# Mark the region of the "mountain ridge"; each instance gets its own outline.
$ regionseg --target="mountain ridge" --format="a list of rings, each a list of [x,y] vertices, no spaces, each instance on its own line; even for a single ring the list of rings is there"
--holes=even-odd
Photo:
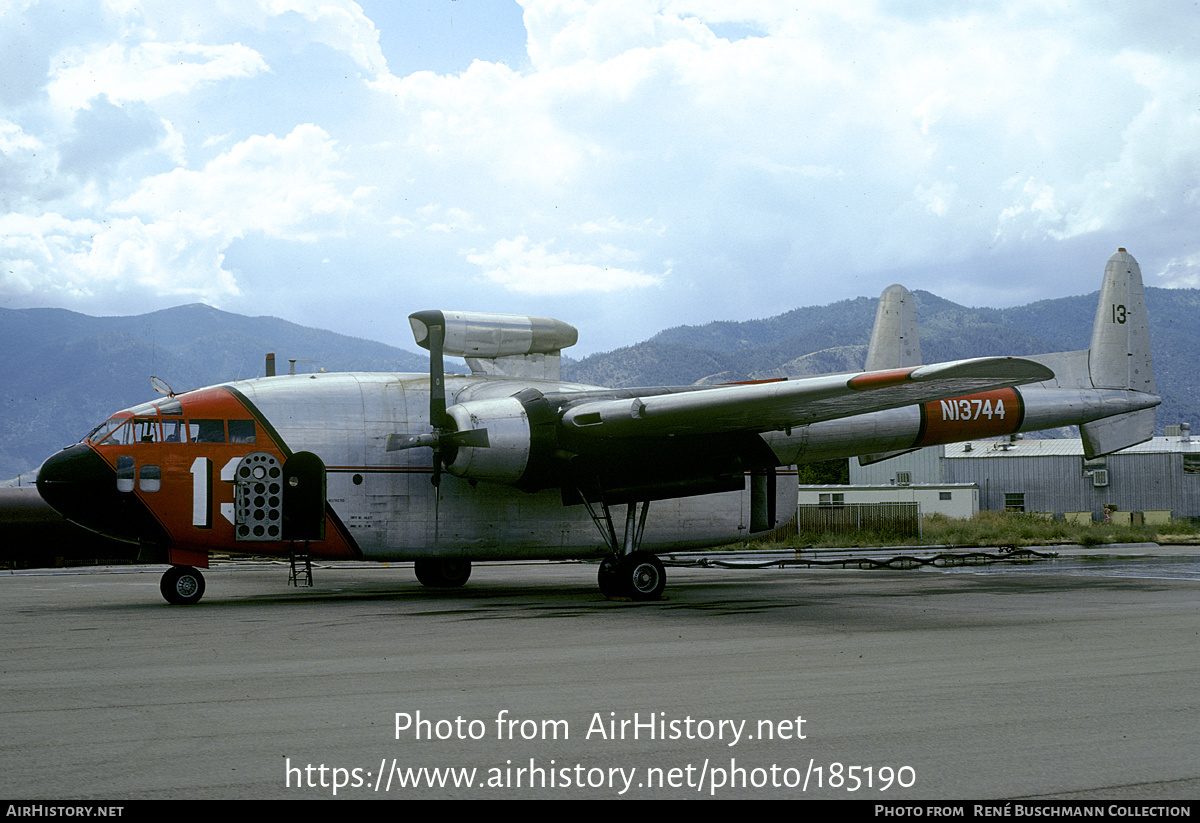
[[[178,392],[262,373],[265,352],[277,352],[281,373],[289,353],[309,358],[300,370],[426,372],[429,357],[366,339],[304,326],[271,316],[248,317],[193,303],[139,315],[95,317],[59,308],[0,309],[0,342],[11,355],[4,368],[0,434],[0,479],[33,470],[53,451],[76,441],[113,412],[153,398],[148,377],[158,375]],[[563,380],[613,387],[707,384],[861,369],[877,301],[863,296],[822,306],[799,307],[768,318],[671,327],[637,344],[575,360],[563,357]],[[1051,299],[1006,309],[964,307],[924,291],[914,291],[924,363],[988,355],[1025,355],[1087,348],[1098,294]],[[1190,365],[1200,336],[1195,319],[1200,311],[1200,290],[1146,288],[1158,390],[1164,399],[1156,426],[1200,419],[1200,383]]]

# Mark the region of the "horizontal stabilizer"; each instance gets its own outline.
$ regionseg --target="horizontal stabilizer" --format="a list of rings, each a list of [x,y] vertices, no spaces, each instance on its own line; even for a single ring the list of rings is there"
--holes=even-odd
[[[858,460],[860,466],[867,466],[906,454],[918,451],[919,447],[904,449],[878,453],[859,455]]]
[[[1085,456],[1089,458],[1108,454],[1151,439],[1155,421],[1155,411],[1152,407],[1080,424],[1080,432],[1082,437]]]

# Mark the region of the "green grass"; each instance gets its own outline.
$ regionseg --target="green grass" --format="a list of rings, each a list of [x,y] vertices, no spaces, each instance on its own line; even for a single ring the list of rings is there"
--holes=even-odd
[[[794,537],[776,542],[755,544],[763,548],[820,548],[912,545],[987,546],[1028,546],[1074,544],[1092,546],[1115,543],[1181,543],[1200,542],[1200,527],[1189,521],[1173,521],[1167,525],[1076,524],[1029,514],[984,511],[969,519],[957,519],[938,514],[924,516],[921,537],[869,530],[845,534],[803,531]]]

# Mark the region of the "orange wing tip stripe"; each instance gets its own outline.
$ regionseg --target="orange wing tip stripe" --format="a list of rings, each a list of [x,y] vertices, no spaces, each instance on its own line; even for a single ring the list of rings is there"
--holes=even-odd
[[[846,383],[849,388],[857,390],[870,390],[903,384],[908,381],[915,367],[863,373],[850,378]]]

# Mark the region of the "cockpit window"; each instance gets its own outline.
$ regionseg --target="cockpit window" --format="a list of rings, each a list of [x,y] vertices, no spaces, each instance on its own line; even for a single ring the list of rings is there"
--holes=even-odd
[[[118,491],[123,492],[132,492],[134,488],[135,459],[131,456],[119,456],[117,462],[116,482]]]
[[[256,437],[255,424],[253,420],[228,420],[229,432],[229,439],[231,443],[256,443]]]
[[[96,428],[83,439],[95,444],[99,444],[104,441],[111,433],[122,425],[128,422],[130,418],[117,418],[113,417],[106,421]]]
[[[158,420],[154,418],[140,418],[134,417],[134,428],[135,442],[140,443],[154,443],[160,441],[159,432]]]
[[[135,440],[134,435],[133,422],[131,418],[126,418],[122,420],[109,420],[110,424],[116,423],[103,438],[99,441],[94,440],[93,442],[102,442],[103,445],[131,445]]]
[[[225,443],[225,437],[224,420],[197,420],[193,419],[188,424],[190,441],[196,443]]]
[[[163,437],[163,442],[168,443],[179,443],[186,442],[187,438],[187,427],[185,423],[182,419],[174,420],[165,419],[162,421]]]
[[[158,404],[160,413],[165,416],[179,416],[183,414],[182,404],[177,398],[172,398]]]
[[[155,415],[159,412],[154,403],[145,403],[136,407],[131,410],[134,416],[146,416]]]

